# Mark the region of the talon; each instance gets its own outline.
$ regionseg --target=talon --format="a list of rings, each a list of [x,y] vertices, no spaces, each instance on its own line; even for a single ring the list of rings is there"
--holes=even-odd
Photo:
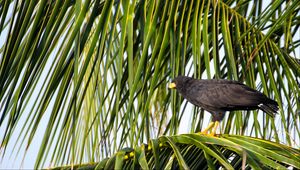
[[[216,134],[215,133],[211,133],[206,136],[209,136],[214,137]]]
[[[213,127],[215,124],[215,122],[210,122],[207,128],[206,128],[201,132],[198,133],[201,135],[208,135],[208,131],[213,128]]]
[[[216,134],[213,132],[209,133],[206,131],[204,132],[203,130],[202,132],[198,132],[199,135],[211,136],[215,136]]]
[[[198,132],[199,135],[215,136],[216,136],[216,131],[219,125],[219,121],[214,121],[216,122],[212,122],[208,125],[209,126],[202,131],[203,132]],[[211,132],[212,133],[208,133],[208,131],[211,129],[212,129]]]
[[[211,133],[214,137],[216,134],[216,132],[219,125],[219,121],[216,121],[214,126],[212,130],[212,133]]]

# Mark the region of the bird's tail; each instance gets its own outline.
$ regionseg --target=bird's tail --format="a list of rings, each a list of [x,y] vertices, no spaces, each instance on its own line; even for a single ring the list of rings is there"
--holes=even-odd
[[[275,101],[271,99],[269,99],[269,100],[259,105],[259,108],[263,111],[267,113],[269,115],[273,117],[275,116],[275,112],[276,114],[279,109],[278,105],[279,104]]]

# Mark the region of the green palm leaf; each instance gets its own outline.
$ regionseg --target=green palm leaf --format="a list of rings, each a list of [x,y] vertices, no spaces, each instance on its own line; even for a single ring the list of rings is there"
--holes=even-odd
[[[97,162],[111,156],[124,147],[132,147],[138,156],[133,165],[137,163],[143,168],[162,167],[157,161],[150,165],[143,143],[157,145],[153,138],[166,141],[171,148],[164,150],[166,167],[177,166],[183,168],[191,166],[182,154],[198,148],[194,153],[202,152],[210,168],[217,162],[224,167],[234,167],[225,155],[240,155],[233,158],[239,166],[244,153],[248,156],[250,165],[254,168],[266,163],[271,167],[290,165],[296,167],[294,157],[284,162],[282,156],[266,158],[262,154],[273,154],[281,151],[260,150],[261,152],[250,152],[254,146],[242,140],[243,136],[250,136],[288,145],[294,147],[299,146],[300,135],[299,124],[300,93],[298,80],[300,75],[299,52],[299,1],[273,1],[266,6],[266,1],[201,1],[197,0],[183,1],[102,1],[98,0],[74,1],[48,1],[44,0],[26,1],[0,1],[0,22],[1,38],[0,47],[0,126],[1,154],[6,158],[12,153],[23,156],[33,148],[39,147],[35,167],[56,166],[87,162]],[[167,137],[167,135],[199,131],[205,127],[210,118],[209,113],[190,105],[175,92],[170,92],[167,88],[167,83],[178,74],[202,78],[221,78],[238,80],[278,101],[280,109],[279,114],[273,119],[258,111],[244,112],[240,111],[233,114],[227,114],[221,125],[220,133],[243,135],[241,136],[225,136],[214,141],[228,140],[242,149],[223,149],[213,145],[208,147],[195,135]],[[116,157],[117,167],[123,166],[122,155],[128,152],[123,152]],[[110,159],[98,166],[116,166]],[[153,159],[161,158],[160,151],[156,148]],[[179,145],[182,137],[190,142]],[[37,145],[34,140],[41,141]],[[264,162],[256,162],[261,158]]]
[[[157,140],[162,143],[158,145],[150,145],[146,148],[142,145],[134,150],[128,148],[119,151],[110,158],[105,159],[99,163],[95,163],[92,165],[76,165],[75,168],[98,169],[118,169],[118,167],[126,168],[157,169],[155,168],[164,169],[168,168],[179,169],[209,169],[207,168],[216,169],[221,167],[227,169],[277,169],[296,168],[300,168],[299,157],[300,151],[284,145],[256,138],[242,136],[226,135],[219,137],[209,137],[196,134],[182,134],[184,135],[170,136],[171,137],[162,136]],[[57,167],[57,169],[71,169],[70,165],[63,167]],[[211,168],[209,164],[213,165]]]

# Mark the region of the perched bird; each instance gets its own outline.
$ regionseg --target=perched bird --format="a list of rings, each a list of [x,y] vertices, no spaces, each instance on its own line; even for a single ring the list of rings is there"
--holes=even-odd
[[[187,100],[191,103],[211,113],[212,115],[212,121],[209,125],[201,134],[207,134],[210,129],[212,129],[211,135],[215,135],[219,123],[224,117],[226,111],[243,110],[249,110],[260,109],[265,112],[270,116],[274,117],[274,113],[278,112],[278,103],[268,97],[262,93],[251,88],[239,82],[230,80],[219,79],[203,80],[195,79],[190,77],[184,76],[178,76],[169,84],[169,88],[173,89],[174,88]]]

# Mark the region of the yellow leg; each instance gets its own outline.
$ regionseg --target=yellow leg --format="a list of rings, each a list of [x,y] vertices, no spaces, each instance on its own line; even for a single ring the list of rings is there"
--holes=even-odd
[[[202,134],[206,134],[204,135],[208,134],[208,132],[212,127],[213,129],[213,127],[215,124],[215,122],[210,122],[207,128],[206,128],[201,132],[199,133]]]
[[[219,121],[216,121],[212,130],[212,131],[210,135],[215,136],[216,132],[217,129],[219,125]]]

